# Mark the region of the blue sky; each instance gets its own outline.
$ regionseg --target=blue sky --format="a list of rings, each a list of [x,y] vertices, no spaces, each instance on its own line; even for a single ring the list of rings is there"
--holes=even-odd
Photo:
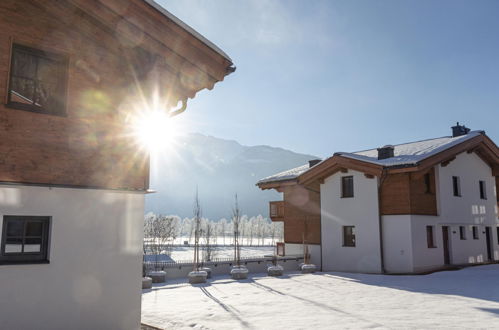
[[[441,1],[420,0],[416,1],[379,0],[375,1],[219,0],[156,0],[164,7],[223,49],[234,61],[237,71],[210,91],[204,91],[190,101],[187,112],[177,119],[187,131],[195,131],[252,145],[266,144],[324,157],[338,151],[353,151],[385,145],[449,135],[451,125],[458,121],[473,129],[483,129],[499,145],[499,1]]]

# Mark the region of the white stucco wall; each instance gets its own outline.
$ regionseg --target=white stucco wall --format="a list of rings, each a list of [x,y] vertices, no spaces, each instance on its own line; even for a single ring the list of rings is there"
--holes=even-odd
[[[413,246],[412,242],[413,238],[411,234],[412,230],[411,225],[411,215],[386,215],[382,217],[383,225],[383,242],[385,271],[389,273],[409,273],[413,271]]]
[[[321,246],[316,244],[309,244],[308,247],[309,255],[310,253],[311,263],[312,263],[316,265],[319,270],[321,266]],[[285,255],[288,256],[303,255],[303,244],[299,244],[287,243],[285,245]]]
[[[378,208],[377,179],[366,178],[363,173],[351,170],[346,173],[339,172],[327,178],[320,188],[321,192],[322,251],[323,271],[342,271],[376,273],[381,272],[380,259]],[[354,184],[354,198],[341,198],[341,177],[352,175]],[[343,247],[343,226],[355,226],[356,247]]]
[[[495,179],[492,175],[490,167],[485,163],[474,153],[469,154],[465,152],[456,156],[456,158],[445,167],[436,165],[437,179],[437,196],[439,216],[411,216],[411,224],[413,236],[413,255],[414,271],[421,271],[442,266],[444,261],[442,226],[449,226],[449,236],[450,258],[451,264],[467,264],[487,261],[487,252],[485,232],[486,225],[491,228],[491,239],[493,250],[493,258],[499,261],[499,246],[497,242],[497,232],[496,228],[498,224],[496,210]],[[426,225],[434,225],[436,248],[428,248],[426,238]],[[453,196],[452,176],[460,176],[461,197]],[[479,180],[486,181],[486,200],[480,199]],[[460,240],[459,226],[466,226],[466,240]],[[479,239],[475,240],[472,235],[472,225],[478,226]]]
[[[140,320],[142,231],[144,204],[144,193],[119,192],[89,189],[52,188],[21,186],[0,186],[0,231],[4,215],[16,215],[51,216],[49,255],[50,264],[12,265],[0,265],[0,329],[138,329]]]

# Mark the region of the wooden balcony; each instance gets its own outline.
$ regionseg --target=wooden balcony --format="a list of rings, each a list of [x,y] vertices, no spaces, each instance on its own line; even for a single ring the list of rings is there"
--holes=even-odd
[[[270,217],[272,221],[282,221],[284,218],[284,201],[271,201],[269,203]]]

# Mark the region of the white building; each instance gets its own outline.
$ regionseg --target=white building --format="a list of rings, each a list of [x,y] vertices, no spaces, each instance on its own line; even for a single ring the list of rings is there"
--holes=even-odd
[[[419,273],[452,266],[499,261],[499,231],[497,188],[499,184],[499,148],[481,131],[470,132],[463,126],[453,126],[453,136],[409,143],[352,153],[338,153],[312,167],[304,167],[292,178],[278,174],[262,180],[257,184],[264,189],[295,186],[307,189],[318,186],[320,193],[320,214],[321,254],[314,257],[321,260],[323,270],[375,273]]]
[[[183,104],[178,111],[184,111],[188,98],[193,98],[199,90],[210,88],[234,70],[230,59],[219,49],[151,0],[70,0],[60,1],[2,0],[0,9],[0,169],[0,329],[138,329],[140,325],[144,196],[149,190],[149,157],[134,135],[136,118],[151,110],[152,96],[163,107],[157,110],[170,111],[179,101]]]

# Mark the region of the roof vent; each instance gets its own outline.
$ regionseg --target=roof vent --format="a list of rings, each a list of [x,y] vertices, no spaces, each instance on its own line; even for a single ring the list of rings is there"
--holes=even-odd
[[[385,145],[384,147],[380,148],[377,149],[378,153],[378,160],[386,159],[389,158],[394,157],[394,146],[392,145]]]
[[[457,122],[456,126],[451,127],[452,129],[452,137],[456,137],[468,134],[470,131],[470,129],[468,128],[464,126],[466,125],[459,125],[459,122]]]
[[[313,167],[314,166],[320,162],[321,162],[321,159],[316,159],[312,160],[309,160],[309,168]]]

